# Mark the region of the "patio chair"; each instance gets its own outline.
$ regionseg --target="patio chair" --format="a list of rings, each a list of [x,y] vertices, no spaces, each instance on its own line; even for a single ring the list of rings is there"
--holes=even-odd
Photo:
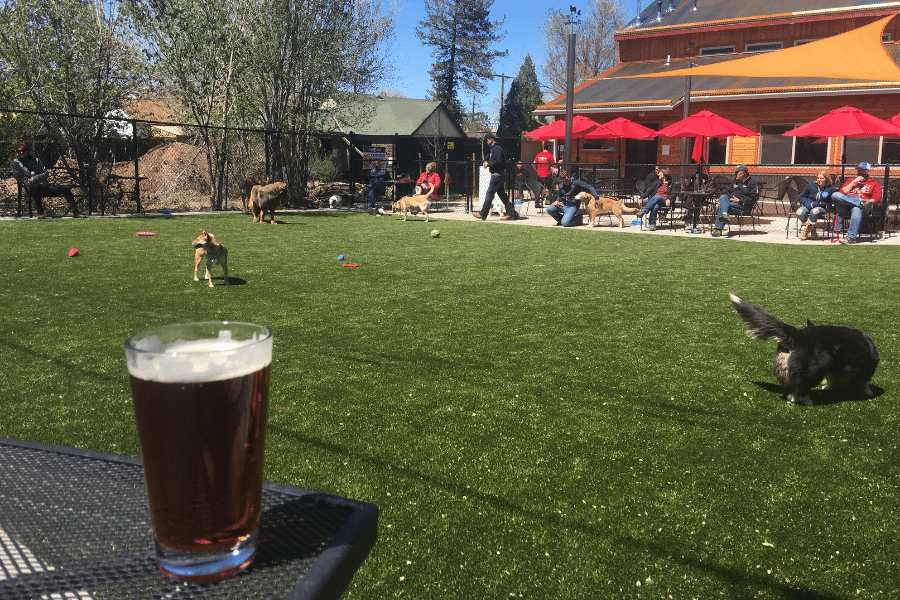
[[[731,231],[731,225],[734,219],[736,219],[738,224],[738,236],[742,232],[743,222],[744,218],[750,218],[751,228],[754,233],[756,232],[756,228],[759,223],[762,216],[762,212],[758,200],[753,202],[750,207],[742,212],[736,212],[735,209],[730,209],[729,214],[731,217],[727,225],[730,234]]]
[[[869,214],[863,214],[858,233],[858,236],[868,236],[870,241],[886,236],[882,225],[887,207],[884,201],[874,206]],[[851,209],[847,207],[837,207],[832,204],[826,214],[826,220],[829,236],[832,240],[839,239],[841,235],[845,235],[849,225]],[[842,216],[842,225],[839,230],[837,226],[837,215]]]
[[[767,186],[760,195],[762,199],[773,202],[776,208],[775,213],[777,215],[780,207],[788,217],[788,221],[790,221],[790,214],[789,210],[791,206],[786,207],[784,199],[787,195],[789,198],[790,205],[794,204],[788,195],[788,192],[793,181],[793,177],[787,176],[782,179],[774,186]],[[796,195],[794,199],[799,196],[799,192],[793,191]]]

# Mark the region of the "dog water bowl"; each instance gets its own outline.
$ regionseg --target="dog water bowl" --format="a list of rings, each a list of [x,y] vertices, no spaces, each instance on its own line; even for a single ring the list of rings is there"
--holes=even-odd
[[[630,224],[633,226],[640,226],[642,222],[641,220],[632,220]]]
[[[173,215],[172,214],[172,211],[169,209],[164,209],[160,210],[160,215],[169,216]]]

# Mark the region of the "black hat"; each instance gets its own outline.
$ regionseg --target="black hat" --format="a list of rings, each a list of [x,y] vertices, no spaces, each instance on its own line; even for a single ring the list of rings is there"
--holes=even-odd
[[[489,132],[485,134],[483,140],[486,141],[490,139],[496,140],[497,139],[495,135],[492,133]]]
[[[747,166],[745,165],[739,165],[733,170],[736,172],[742,171],[745,172],[749,174],[749,170]]]

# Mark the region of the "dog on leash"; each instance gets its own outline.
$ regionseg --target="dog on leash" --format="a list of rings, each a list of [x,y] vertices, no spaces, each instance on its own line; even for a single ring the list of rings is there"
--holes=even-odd
[[[402,221],[406,221],[408,212],[422,212],[425,216],[426,222],[429,222],[428,208],[432,205],[428,194],[419,195],[405,196],[392,204],[392,213],[403,212],[404,217]]]
[[[581,192],[575,196],[584,203],[589,216],[588,224],[592,227],[596,226],[595,221],[597,216],[612,214],[618,219],[620,228],[624,228],[624,220],[621,214],[633,214],[637,213],[639,209],[635,207],[626,207],[623,200],[610,197],[600,196],[596,199],[586,192]]]
[[[787,399],[794,403],[812,406],[809,396],[810,390],[824,379],[828,382],[824,389],[873,397],[869,384],[879,362],[879,356],[875,344],[868,334],[860,330],[836,326],[817,326],[807,319],[807,327],[796,328],[782,322],[760,307],[733,295],[729,296],[738,315],[744,322],[749,333],[755,339],[775,339],[778,343],[773,363],[773,372],[787,393]]]
[[[253,217],[253,222],[263,223],[266,212],[270,213],[270,224],[276,224],[274,217],[276,208],[278,207],[285,195],[287,186],[285,182],[277,182],[267,185],[257,185],[252,188],[249,204]]]
[[[257,179],[248,175],[241,183],[240,187],[243,209],[244,214],[248,212],[248,206],[252,188],[257,185],[268,185],[269,179],[267,174],[264,174]]]
[[[206,261],[205,277],[208,281],[209,287],[214,287],[210,271],[210,264],[218,264],[222,266],[224,278],[224,285],[229,285],[227,263],[227,248],[216,238],[205,229],[192,243],[195,253],[194,281],[199,281],[197,274],[199,265],[205,255]]]

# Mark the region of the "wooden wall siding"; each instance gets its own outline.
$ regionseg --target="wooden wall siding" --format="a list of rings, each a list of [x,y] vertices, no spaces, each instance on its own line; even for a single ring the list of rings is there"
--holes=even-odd
[[[653,60],[664,60],[669,56],[676,58],[696,56],[701,48],[712,47],[734,46],[736,52],[743,52],[746,44],[755,43],[783,42],[785,48],[792,47],[797,40],[821,39],[854,29],[872,22],[881,17],[859,17],[857,18],[827,21],[784,23],[777,26],[749,27],[670,34],[651,37],[619,40],[619,49],[620,62],[629,62]],[[884,33],[890,34],[891,41],[900,41],[900,17],[888,23]]]

